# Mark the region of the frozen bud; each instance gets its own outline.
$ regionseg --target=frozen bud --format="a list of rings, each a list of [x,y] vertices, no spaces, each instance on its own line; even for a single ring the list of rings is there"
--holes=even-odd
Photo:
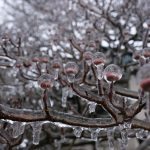
[[[123,35],[126,41],[128,41],[131,37],[131,35],[129,31],[128,30],[124,30],[123,33]]]
[[[60,70],[62,67],[62,60],[58,58],[58,59],[55,58],[52,62],[52,68],[58,70]]]
[[[39,62],[40,61],[40,57],[36,54],[32,56],[32,62]]]
[[[100,65],[104,65],[106,61],[106,57],[105,57],[104,53],[100,52],[96,52],[93,56],[93,60],[92,61],[93,63],[96,67]]]
[[[22,68],[23,66],[23,58],[22,57],[18,57],[16,61],[15,66],[18,68]]]
[[[39,61],[43,63],[48,63],[49,61],[49,57],[46,55],[42,56],[40,56]]]
[[[91,34],[93,31],[93,29],[91,28],[87,28],[86,30],[86,34]]]
[[[89,67],[92,63],[93,54],[90,52],[84,52],[83,54],[83,58],[88,65]]]
[[[70,83],[74,82],[75,76],[78,72],[79,70],[79,68],[75,62],[68,62],[65,67],[64,70],[68,78],[68,80]]]
[[[150,58],[150,48],[148,47],[146,48],[144,48],[143,51],[143,56],[146,58]]]
[[[150,64],[146,64],[142,66],[138,72],[138,78],[139,84],[142,90],[143,89],[145,91],[146,91],[150,92]]]
[[[138,50],[139,51],[135,51],[133,54],[133,61],[139,61],[142,55],[142,51]]]
[[[38,82],[39,86],[43,89],[45,89],[53,87],[53,80],[54,80],[52,76],[49,74],[44,74],[40,76],[38,80]]]
[[[31,61],[26,61],[23,63],[24,67],[28,68],[29,67],[32,65]]]
[[[30,61],[30,57],[29,59],[25,58],[23,60],[23,66],[27,68],[31,66],[32,64],[31,59]]]
[[[111,64],[107,66],[104,70],[103,74],[104,78],[108,83],[113,82],[115,82],[121,79],[122,75],[122,71],[120,67],[114,64]]]
[[[32,65],[32,61],[31,63],[30,58],[26,57],[18,57],[18,58],[15,65],[17,68],[26,67],[30,67]]]

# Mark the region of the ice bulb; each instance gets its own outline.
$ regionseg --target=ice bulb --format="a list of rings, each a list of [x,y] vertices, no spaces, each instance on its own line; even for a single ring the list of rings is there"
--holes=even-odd
[[[76,63],[74,62],[68,62],[65,67],[64,70],[67,76],[69,82],[72,83],[73,83],[75,79],[75,75],[78,73],[79,69]]]
[[[49,57],[46,55],[41,56],[39,57],[39,61],[42,63],[48,63],[49,61]]]
[[[53,85],[53,79],[54,81],[53,77],[49,74],[44,74],[39,77],[38,82],[39,86],[43,89],[51,88]]]
[[[92,63],[93,54],[90,52],[84,52],[83,54],[83,58],[89,67]]]
[[[36,54],[35,53],[32,57],[32,62],[39,62],[40,60],[39,56]]]
[[[62,60],[58,58],[59,59],[55,58],[52,62],[52,68],[57,69],[61,69],[62,67]]]
[[[96,67],[100,65],[104,65],[106,61],[106,57],[105,57],[104,53],[100,52],[96,52],[93,56],[93,60],[92,61],[93,63]]]
[[[107,66],[104,70],[103,74],[104,78],[108,83],[115,82],[121,79],[122,75],[122,72],[120,67],[114,64],[111,64]]]
[[[144,48],[143,51],[143,56],[146,58],[150,58],[150,48],[146,47],[148,48]]]
[[[150,64],[146,64],[142,66],[138,72],[138,79],[140,86],[142,90],[150,92]]]
[[[142,51],[138,50],[139,51],[135,51],[133,54],[133,61],[137,62],[138,61],[139,61],[142,55]]]

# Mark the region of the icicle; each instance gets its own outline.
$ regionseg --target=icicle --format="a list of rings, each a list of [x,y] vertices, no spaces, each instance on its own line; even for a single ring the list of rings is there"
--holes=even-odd
[[[82,127],[77,127],[73,128],[74,130],[74,135],[79,138],[81,136],[83,129]]]
[[[98,65],[97,68],[97,78],[100,80],[102,80],[103,76],[103,70],[104,66],[102,65]]]
[[[53,101],[50,97],[49,99],[50,105],[52,108],[54,105],[54,99]]]
[[[118,139],[118,142],[119,150],[126,150],[126,145],[123,144],[121,139]]]
[[[89,105],[89,113],[95,112],[96,106],[97,104],[93,102],[90,102]]]
[[[107,136],[108,140],[109,150],[114,150],[114,128],[108,128],[107,131]]]
[[[128,136],[127,129],[130,129],[131,127],[131,121],[127,122],[123,123],[125,124],[119,124],[120,131],[121,135],[121,139],[122,143],[124,146],[122,147],[126,147],[128,143]]]
[[[38,145],[39,144],[41,131],[42,126],[42,122],[39,121],[35,122],[31,123],[31,124],[33,131],[33,144]]]
[[[121,134],[122,142],[125,146],[128,144],[128,135],[126,129],[122,129],[124,130],[121,130]]]
[[[58,81],[56,81],[54,82],[54,86],[58,91],[60,86],[60,85]]]
[[[62,100],[61,98],[62,102],[62,107],[66,107],[67,100],[68,94],[68,87],[64,87],[62,90]]]
[[[19,122],[18,123],[17,121],[13,123],[12,128],[13,126],[13,130],[12,134],[14,138],[16,138],[20,135],[24,133],[25,127],[25,123]]]
[[[70,88],[68,90],[68,94],[69,98],[72,98],[74,94],[73,90]]]
[[[99,146],[100,148],[100,144],[99,140],[96,140],[95,143],[95,150],[100,150]]]
[[[54,145],[57,150],[61,150],[61,142],[56,139],[54,141]]]
[[[92,128],[90,129],[91,135],[91,139],[95,141],[97,141],[98,136],[100,129],[98,128]]]

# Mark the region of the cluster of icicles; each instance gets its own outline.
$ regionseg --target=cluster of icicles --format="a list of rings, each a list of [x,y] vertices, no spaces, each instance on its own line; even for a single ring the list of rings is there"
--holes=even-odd
[[[29,122],[31,123],[20,122],[14,121],[16,122],[11,123],[13,130],[12,134],[14,138],[16,138],[23,134],[25,130],[25,126],[29,124],[31,125],[32,129],[33,140],[33,144],[37,145],[40,141],[40,136],[43,124],[50,123],[62,128],[68,127],[73,129],[73,132],[76,137],[76,138],[80,138],[84,140],[89,140],[94,141],[97,143],[94,145],[98,145],[97,142],[99,142],[98,137],[100,134],[100,132],[106,132],[108,142],[109,150],[114,150],[115,148],[115,138],[114,134],[116,130],[119,130],[120,132],[120,150],[125,150],[128,143],[128,136],[129,132],[131,132],[131,124],[130,122],[126,122],[123,124],[118,125],[120,126],[115,127],[111,127],[106,129],[102,128],[88,128],[77,126],[72,126],[63,124],[58,122],[43,121]],[[134,130],[132,128],[132,131],[135,131],[136,133],[136,137],[139,139],[143,139],[147,137],[149,133],[149,132],[142,129],[138,129]],[[62,143],[66,141],[67,141],[64,134],[59,141],[57,140],[55,140],[55,146],[58,148],[56,149],[60,149]],[[87,138],[82,137],[82,132],[84,131],[89,131],[91,134],[91,138],[87,139]]]

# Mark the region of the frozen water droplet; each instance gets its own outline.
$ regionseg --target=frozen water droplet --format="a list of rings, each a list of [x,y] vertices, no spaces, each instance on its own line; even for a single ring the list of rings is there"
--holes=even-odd
[[[74,134],[78,139],[80,137],[83,130],[83,128],[81,127],[77,127],[73,128],[74,130]]]
[[[107,136],[108,140],[109,150],[114,150],[114,128],[108,128],[107,131]]]
[[[89,111],[90,113],[95,112],[96,106],[97,104],[93,102],[89,103]]]
[[[99,128],[90,128],[91,135],[91,139],[97,141],[97,140],[100,130]]]

